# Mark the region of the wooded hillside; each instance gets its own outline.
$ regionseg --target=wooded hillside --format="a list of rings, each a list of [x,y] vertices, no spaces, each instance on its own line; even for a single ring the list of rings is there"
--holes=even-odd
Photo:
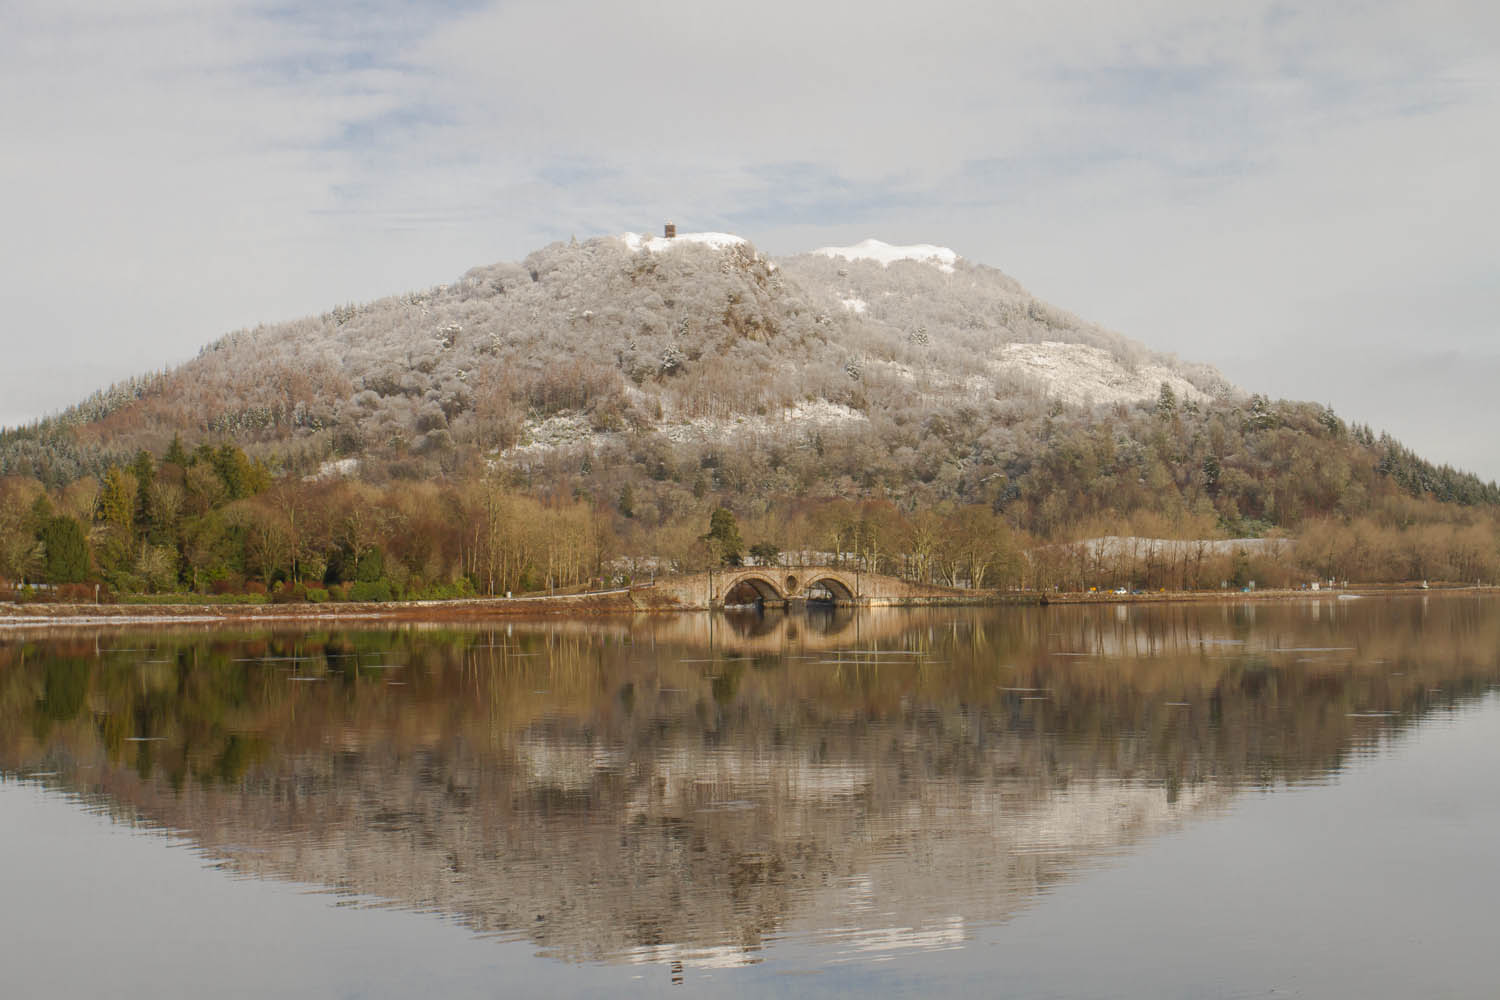
[[[548,247],[521,262],[474,269],[453,284],[220,338],[182,367],[98,392],[64,415],[0,435],[0,579],[104,580],[120,591],[223,587],[391,582],[395,592],[508,589],[602,578],[610,565],[696,565],[714,510],[730,510],[747,529],[746,544],[850,554],[884,569],[964,583],[1044,584],[1018,552],[1103,535],[1191,538],[1293,535],[1319,541],[1282,575],[1492,578],[1496,559],[1497,486],[1422,460],[1393,440],[1312,403],[1276,402],[1232,388],[1210,367],[1183,364],[1037,300],[1001,271],[967,262],[849,260],[810,254],[775,262],[732,236],[713,242],[605,238]],[[988,556],[939,557],[937,538],[990,538]],[[546,526],[548,541],[501,542],[506,519]],[[357,566],[370,550],[396,559],[376,574]],[[1179,571],[1173,585],[1205,585]]]

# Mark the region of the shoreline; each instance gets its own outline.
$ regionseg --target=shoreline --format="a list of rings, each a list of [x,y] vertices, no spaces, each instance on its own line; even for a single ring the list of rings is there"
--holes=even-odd
[[[459,622],[498,617],[615,615],[657,610],[634,602],[628,591],[618,590],[573,595],[509,598],[478,598],[420,601],[260,604],[86,604],[0,603],[0,637],[8,630],[31,627],[88,627],[149,624],[235,625],[239,624],[407,621]]]
[[[702,613],[706,608],[654,600],[646,590],[629,588],[572,595],[420,601],[323,604],[60,604],[0,602],[0,636],[19,629],[151,625],[234,625],[406,622],[473,622],[496,618],[616,616],[620,615]],[[1500,587],[1489,585],[1441,585],[1424,589],[1417,583],[1362,585],[1330,590],[1182,591],[1132,594],[1105,592],[1082,593],[976,592],[972,598],[933,600],[929,598],[879,605],[884,607],[981,606],[1028,606],[1226,603],[1297,600],[1331,600],[1397,596],[1500,592]]]

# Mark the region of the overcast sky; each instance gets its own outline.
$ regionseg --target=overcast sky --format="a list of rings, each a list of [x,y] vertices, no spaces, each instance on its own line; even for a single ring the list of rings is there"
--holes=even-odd
[[[738,232],[775,255],[863,238],[938,243],[1011,274],[1044,299],[1163,350],[1216,365],[1247,390],[1332,404],[1344,417],[1387,429],[1428,457],[1500,479],[1500,5],[1488,0],[1034,2],[710,0],[614,3],[573,0],[321,0],[0,0],[0,425],[52,413],[113,379],[182,362],[221,333],[450,280],[475,265],[519,257],[555,239],[678,226]]]

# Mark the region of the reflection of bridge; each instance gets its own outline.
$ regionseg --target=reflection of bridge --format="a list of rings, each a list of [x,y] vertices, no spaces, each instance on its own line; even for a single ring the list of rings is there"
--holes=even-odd
[[[737,604],[759,604],[770,608],[813,601],[824,601],[840,606],[882,606],[974,602],[974,592],[917,584],[889,576],[832,566],[773,567],[731,567],[695,574],[656,579],[655,592],[683,607],[711,608]]]

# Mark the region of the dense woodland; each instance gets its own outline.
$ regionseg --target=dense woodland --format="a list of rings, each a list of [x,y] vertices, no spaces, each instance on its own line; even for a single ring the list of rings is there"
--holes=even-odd
[[[739,560],[837,560],[925,581],[976,587],[1204,587],[1296,584],[1313,579],[1493,581],[1500,573],[1500,488],[1450,468],[1434,466],[1364,425],[1349,425],[1325,407],[1243,395],[1208,368],[1183,365],[1037,301],[1001,272],[960,261],[952,274],[916,261],[890,265],[804,256],[776,264],[745,245],[632,252],[620,239],[551,246],[522,262],[474,270],[455,285],[222,338],[182,368],[116,386],[45,422],[0,434],[0,581],[70,585],[74,594],[219,593],[251,599],[377,599],[567,588]],[[1146,397],[1072,403],[1004,362],[1007,344],[1079,344],[1108,355],[1123,379],[1149,368],[1170,372]],[[1191,540],[1285,537],[1280,547],[1136,544],[1110,553],[1081,543],[1104,536]]]
[[[52,490],[26,476],[0,479],[0,579],[60,585],[41,594],[91,599],[95,582],[109,595],[188,592],[254,600],[438,598],[602,585],[726,563],[835,561],[918,580],[962,587],[1086,589],[1091,586],[1193,589],[1231,585],[1294,586],[1312,579],[1492,581],[1500,574],[1500,517],[1490,488],[1421,464],[1393,443],[1314,417],[1316,428],[1266,427],[1230,455],[1195,457],[1182,420],[1162,413],[1137,414],[1160,432],[1146,467],[1120,463],[1114,436],[1089,430],[1061,443],[1018,483],[991,480],[971,499],[899,504],[851,475],[848,498],[761,493],[716,463],[672,468],[662,477],[627,467],[609,476],[580,471],[550,480],[543,491],[517,470],[433,481],[391,479],[379,485],[352,479],[280,476],[230,443],[187,451],[175,442],[160,459],[142,451],[133,462]],[[1280,546],[1211,542],[1249,534],[1290,537]],[[1134,540],[1111,551],[1085,542],[1108,534]],[[1133,488],[1110,491],[1100,485],[1132,474]],[[1446,501],[1422,483],[1460,492]]]

